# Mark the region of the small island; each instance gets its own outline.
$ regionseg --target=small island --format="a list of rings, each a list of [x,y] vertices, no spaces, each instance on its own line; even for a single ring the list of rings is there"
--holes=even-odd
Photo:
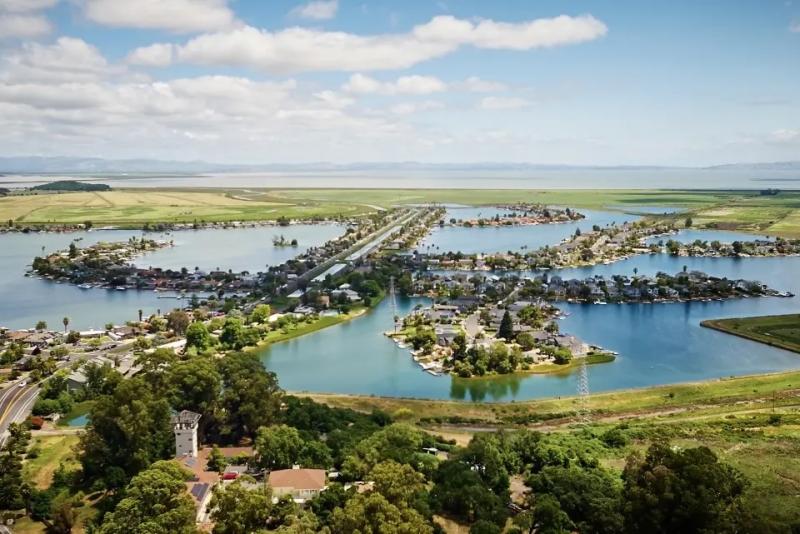
[[[81,182],[73,180],[60,180],[39,185],[29,188],[33,191],[58,192],[87,192],[110,191],[112,189],[109,185],[100,183],[93,183]]]
[[[517,226],[564,223],[578,221],[586,217],[582,214],[569,208],[561,209],[538,204],[517,203],[517,204],[499,205],[495,208],[508,212],[502,215],[498,213],[491,217],[478,217],[470,219],[463,219],[451,218],[447,221],[441,221],[441,226],[483,227],[502,226]]]

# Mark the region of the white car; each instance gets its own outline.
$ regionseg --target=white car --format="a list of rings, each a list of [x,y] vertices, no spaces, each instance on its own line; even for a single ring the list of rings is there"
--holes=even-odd
[[[18,387],[22,388],[26,386],[27,385],[27,381],[25,379],[18,384]]]

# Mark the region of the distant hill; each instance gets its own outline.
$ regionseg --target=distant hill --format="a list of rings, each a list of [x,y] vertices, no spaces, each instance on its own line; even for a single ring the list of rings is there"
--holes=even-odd
[[[31,190],[46,191],[68,191],[72,192],[81,191],[107,191],[112,190],[110,186],[106,184],[80,182],[71,180],[66,180],[62,181],[56,181],[32,187]]]

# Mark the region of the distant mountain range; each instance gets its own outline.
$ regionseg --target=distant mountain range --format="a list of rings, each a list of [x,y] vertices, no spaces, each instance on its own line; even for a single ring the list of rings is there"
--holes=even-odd
[[[592,169],[615,170],[684,169],[688,167],[623,165],[617,166],[594,166],[488,162],[467,164],[449,163],[393,162],[359,162],[344,164],[321,162],[298,164],[225,164],[200,161],[172,161],[145,159],[134,159],[114,160],[95,158],[22,156],[24,157],[0,157],[0,174],[125,174],[129,173],[146,174],[189,174],[227,172],[335,171],[396,170],[547,170]],[[800,171],[800,161],[728,164],[694,168],[708,170]]]

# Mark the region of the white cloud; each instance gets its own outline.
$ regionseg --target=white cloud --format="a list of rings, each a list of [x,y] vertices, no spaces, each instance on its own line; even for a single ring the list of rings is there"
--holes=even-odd
[[[9,38],[27,38],[36,37],[47,34],[51,31],[51,26],[48,20],[42,16],[34,15],[0,14],[0,39]]]
[[[118,68],[112,68],[96,48],[80,39],[68,37],[60,37],[53,45],[44,45],[37,43],[26,43],[19,50],[7,53],[2,57],[3,70],[0,74],[0,81],[50,82],[61,81],[77,83],[96,80],[120,72]]]
[[[479,108],[486,110],[512,110],[525,108],[530,106],[531,102],[525,99],[517,97],[503,97],[489,96],[481,99],[479,103]]]
[[[306,19],[319,20],[328,20],[334,18],[338,9],[338,0],[317,0],[298,6],[291,11],[290,15]]]
[[[26,12],[37,11],[53,7],[59,0],[0,0],[0,11],[15,12]]]
[[[426,100],[422,102],[403,102],[393,105],[389,109],[389,113],[396,115],[408,115],[424,111],[442,109],[444,108],[444,104],[437,101]]]
[[[179,33],[189,33],[224,29],[233,26],[235,22],[234,12],[226,5],[228,0],[84,0],[84,12],[87,18],[95,22],[106,26],[164,30]]]
[[[770,135],[770,141],[774,143],[783,144],[788,144],[793,143],[800,142],[800,130],[796,129],[780,129],[773,131]]]
[[[127,56],[127,62],[131,64],[153,67],[165,67],[171,64],[173,57],[173,45],[168,43],[161,44],[157,43],[152,45],[135,49]]]
[[[580,43],[602,37],[607,31],[605,24],[590,15],[576,17],[563,16],[518,23],[503,23],[486,20],[475,23],[450,16],[438,16],[406,33],[364,36],[343,32],[332,32],[296,27],[273,32],[248,26],[201,35],[178,47],[177,57],[182,61],[198,64],[213,64],[252,67],[273,72],[386,70],[409,68],[418,63],[449,54],[466,45],[491,49],[527,50]],[[107,2],[112,0],[93,0]]]
[[[506,85],[500,82],[484,80],[478,77],[472,76],[457,84],[456,83],[456,88],[470,92],[482,93],[506,91],[508,89]]]
[[[381,94],[388,95],[403,94],[422,95],[445,91],[448,85],[436,77],[413,75],[400,77],[396,80],[392,82],[382,82],[359,73],[351,76],[347,83],[343,85],[342,89],[347,92],[358,94]]]

